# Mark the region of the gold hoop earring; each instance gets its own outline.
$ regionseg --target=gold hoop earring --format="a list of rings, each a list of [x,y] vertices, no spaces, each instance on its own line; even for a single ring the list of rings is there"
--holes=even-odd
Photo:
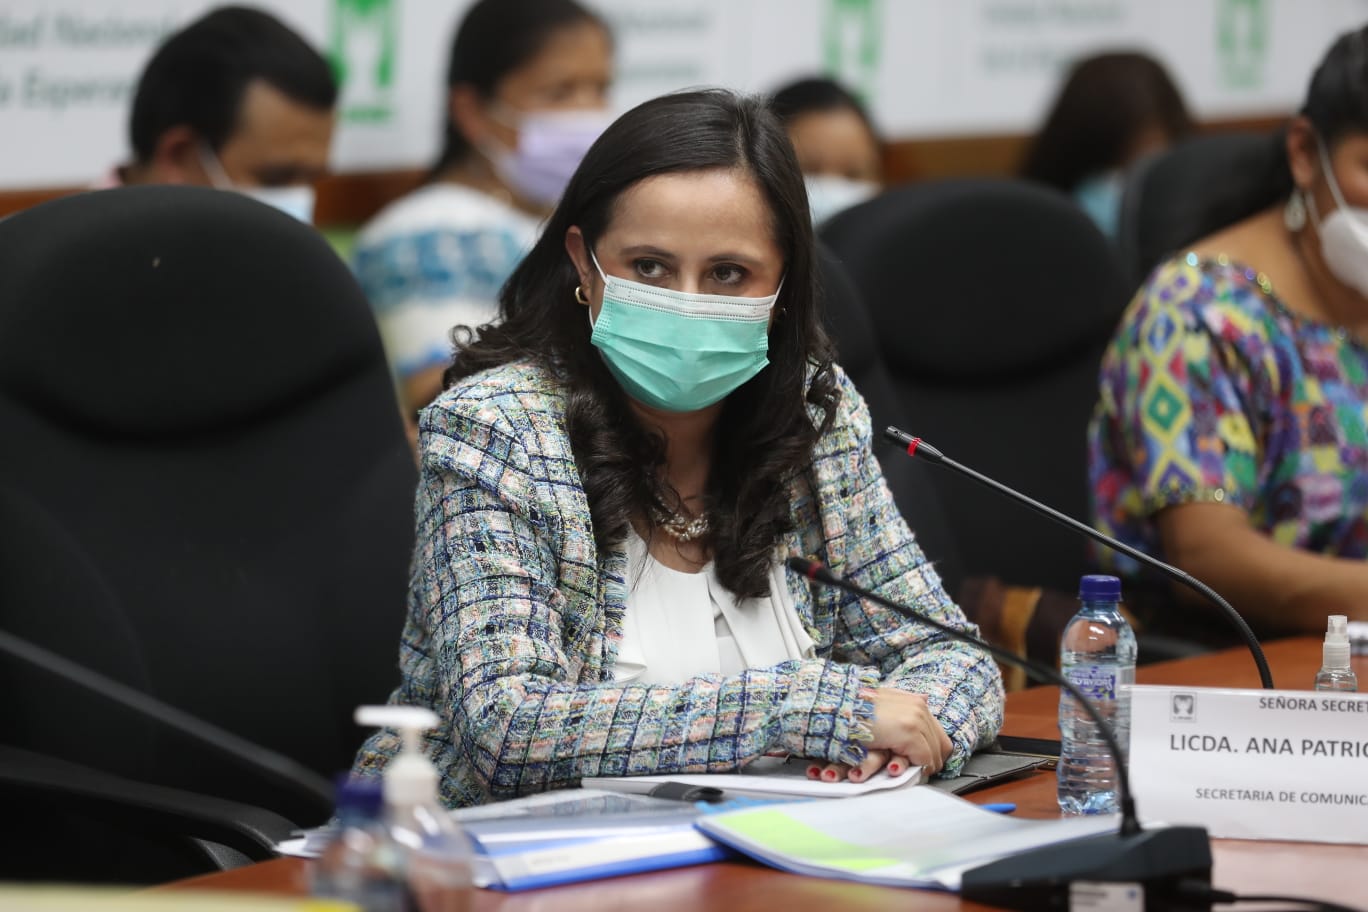
[[[577,285],[574,291],[574,294],[576,302],[584,306],[589,306],[591,302],[586,296],[581,285]]]

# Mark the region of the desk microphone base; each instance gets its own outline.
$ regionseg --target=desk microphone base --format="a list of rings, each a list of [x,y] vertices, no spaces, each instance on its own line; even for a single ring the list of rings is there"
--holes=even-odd
[[[964,872],[960,891],[963,900],[1017,910],[1069,910],[1071,883],[1132,884],[1143,890],[1145,910],[1210,910],[1211,903],[1179,889],[1180,882],[1210,887],[1212,862],[1208,832],[1202,827],[1178,826],[1142,831],[1128,836],[1109,834],[1064,842],[1019,854]]]

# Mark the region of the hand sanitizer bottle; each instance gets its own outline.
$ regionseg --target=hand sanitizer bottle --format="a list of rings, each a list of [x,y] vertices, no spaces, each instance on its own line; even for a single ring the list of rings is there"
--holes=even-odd
[[[401,848],[403,876],[419,912],[464,912],[471,904],[472,866],[470,841],[438,797],[439,773],[424,753],[422,732],[437,727],[438,719],[433,711],[421,707],[390,705],[359,707],[355,717],[360,725],[396,728],[403,737],[403,750],[387,764],[383,776],[387,823],[392,840]]]
[[[1327,632],[1323,646],[1323,664],[1315,679],[1315,691],[1328,691],[1353,692],[1357,690],[1356,676],[1350,665],[1350,647],[1347,630],[1347,617],[1342,615],[1333,615],[1328,618]]]

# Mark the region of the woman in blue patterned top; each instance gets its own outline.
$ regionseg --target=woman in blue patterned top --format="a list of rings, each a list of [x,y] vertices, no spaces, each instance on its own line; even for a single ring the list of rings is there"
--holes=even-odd
[[[449,805],[469,805],[573,784],[587,776],[733,771],[770,752],[808,758],[812,778],[858,780],[916,765],[953,774],[973,749],[995,737],[1002,717],[1002,679],[990,657],[886,610],[784,573],[784,557],[810,554],[858,583],[960,628],[974,630],[948,596],[894,505],[873,455],[868,411],[833,359],[821,326],[812,234],[801,174],[783,129],[759,101],[714,90],[664,96],[623,115],[591,148],[539,241],[502,291],[502,322],[461,345],[444,393],[421,415],[422,474],[417,503],[418,537],[395,702],[432,707],[442,720],[428,742]],[[372,736],[358,756],[357,771],[374,775],[399,748],[394,731]]]

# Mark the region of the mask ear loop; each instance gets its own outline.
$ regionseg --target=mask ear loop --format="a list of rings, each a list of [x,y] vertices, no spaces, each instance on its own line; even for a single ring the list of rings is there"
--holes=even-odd
[[[1329,160],[1328,151],[1318,131],[1316,137],[1319,157],[1328,187],[1339,211],[1343,214],[1354,235],[1358,237],[1361,243],[1368,244],[1368,227],[1363,224],[1359,215],[1347,203],[1338,184]],[[1304,195],[1307,208],[1319,230],[1321,219],[1315,205],[1313,195],[1306,191]]]
[[[604,281],[605,285],[608,283],[608,278],[597,260],[595,252],[592,248],[589,248],[591,259],[602,280]]]
[[[577,301],[586,307],[587,312],[592,334],[595,324],[592,305],[583,291],[581,286],[577,286],[575,291]],[[609,280],[597,260],[595,252],[592,247],[586,245],[592,261],[602,280],[606,288]]]
[[[227,174],[218,156],[207,142],[201,141],[198,145],[198,151],[201,164],[210,180],[212,185],[217,189],[237,189],[235,184]]]
[[[1318,132],[1316,132],[1316,141],[1319,159],[1329,188],[1337,206],[1347,211],[1348,207],[1343,197],[1331,164],[1325,144]]]

